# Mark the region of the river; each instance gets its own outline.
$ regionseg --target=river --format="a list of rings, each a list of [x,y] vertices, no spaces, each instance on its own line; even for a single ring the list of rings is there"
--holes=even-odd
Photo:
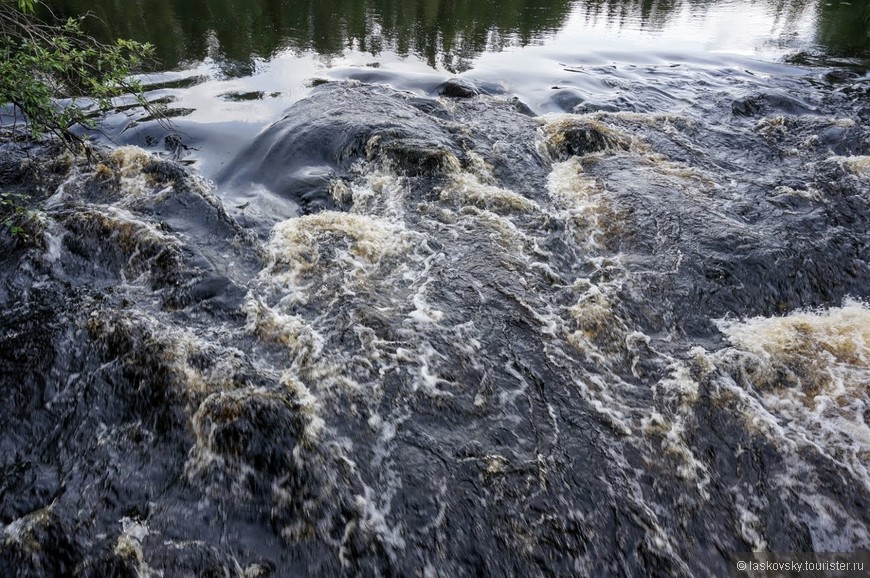
[[[4,189],[29,194],[42,216],[30,241],[0,239],[0,574],[14,576],[724,576],[738,552],[856,552],[870,549],[870,2],[787,1],[344,0],[312,1],[49,1],[59,18],[92,10],[89,31],[103,39],[124,36],[154,43],[161,62],[142,75],[149,101],[164,104],[170,127],[123,98],[91,135],[103,148],[91,163],[45,145],[2,144],[0,181]]]

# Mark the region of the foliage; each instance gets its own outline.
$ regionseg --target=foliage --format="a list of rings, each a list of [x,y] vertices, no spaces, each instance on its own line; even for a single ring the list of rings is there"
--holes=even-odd
[[[15,122],[22,113],[31,135],[35,137],[50,133],[62,138],[67,145],[82,140],[70,130],[77,125],[92,127],[91,117],[112,107],[112,98],[124,94],[134,94],[147,109],[140,83],[130,79],[131,75],[153,56],[152,45],[120,39],[108,44],[99,42],[82,31],[83,17],[67,19],[59,24],[48,24],[35,16],[34,11],[40,0],[0,0],[0,103],[10,103],[13,107]]]
[[[39,213],[28,209],[24,204],[27,199],[26,195],[11,193],[0,193],[0,225],[13,237],[26,242],[30,236],[28,232],[33,229],[40,217]]]

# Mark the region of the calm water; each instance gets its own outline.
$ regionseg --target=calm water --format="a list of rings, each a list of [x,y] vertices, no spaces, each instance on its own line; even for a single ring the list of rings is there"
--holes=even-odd
[[[171,0],[163,2],[55,1],[47,2],[61,18],[91,12],[90,30],[104,38],[129,37],[155,44],[163,69],[171,69],[209,57],[215,60],[224,74],[231,76],[247,75],[264,61],[289,52],[307,52],[339,58],[353,52],[368,53],[373,61],[399,56],[422,60],[431,67],[457,72],[480,67],[477,60],[483,53],[547,44],[575,53],[656,50],[696,52],[736,52],[744,54],[772,54],[778,49],[811,49],[838,56],[865,56],[868,47],[866,2],[791,0],[660,1],[612,0],[581,1],[545,0],[464,2],[435,0],[399,1],[329,0],[324,2]]]
[[[607,103],[619,92],[599,75],[588,73],[589,67],[613,66],[646,82],[645,70],[667,80],[669,66],[700,73],[731,68],[757,70],[761,74],[794,75],[794,70],[767,68],[763,63],[787,59],[806,64],[844,59],[862,70],[868,56],[870,5],[866,0],[844,1],[777,0],[577,1],[552,0],[500,1],[372,1],[354,0],[245,2],[241,0],[207,1],[48,1],[59,18],[89,12],[88,29],[102,38],[129,37],[156,45],[159,70],[173,71],[146,77],[146,82],[169,83],[169,87],[152,91],[151,99],[168,101],[169,113],[183,133],[187,160],[196,161],[203,173],[214,177],[222,165],[291,104],[308,94],[312,83],[320,79],[353,79],[376,82],[423,93],[454,73],[498,86],[498,90],[518,96],[536,113],[561,111],[559,89],[574,89],[593,102]],[[163,138],[153,126],[140,127],[136,113],[107,119],[102,129],[116,142],[148,146]],[[691,101],[700,96],[688,86],[674,97]],[[693,85],[698,78],[690,74],[678,74],[673,82]]]
[[[28,223],[28,243],[0,234],[0,576],[108,578],[359,576],[384,577],[642,576],[693,578],[730,576],[735,552],[868,552],[870,543],[870,81],[868,71],[867,2],[461,2],[91,1],[52,3],[59,14],[94,9],[94,32],[153,41],[164,63],[146,76],[150,99],[166,104],[174,133],[126,100],[99,122],[105,144],[137,144],[96,151],[94,160],[68,158],[42,143],[0,142],[0,191],[21,193],[42,217]]]

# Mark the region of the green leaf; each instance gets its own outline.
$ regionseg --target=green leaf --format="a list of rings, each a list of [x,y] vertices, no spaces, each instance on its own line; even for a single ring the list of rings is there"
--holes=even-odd
[[[143,98],[141,84],[129,80],[129,75],[137,70],[153,56],[153,46],[123,39],[111,44],[102,44],[82,31],[82,18],[71,18],[57,26],[46,28],[40,25],[39,34],[34,34],[36,20],[31,11],[38,0],[0,0],[0,16],[12,24],[0,30],[0,102],[11,102],[26,119],[31,134],[35,139],[46,133],[64,136],[66,141],[80,142],[80,138],[69,131],[71,127],[92,122],[89,117],[95,111],[92,102],[96,103],[97,112],[103,112],[112,108],[112,97],[130,93],[157,117],[160,113]],[[81,98],[93,98],[85,108],[79,105]]]

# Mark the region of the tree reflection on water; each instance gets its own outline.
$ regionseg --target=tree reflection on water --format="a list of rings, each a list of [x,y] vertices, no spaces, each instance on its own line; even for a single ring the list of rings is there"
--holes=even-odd
[[[415,53],[431,65],[459,71],[469,68],[476,57],[485,52],[542,41],[563,27],[573,10],[579,11],[582,18],[618,28],[630,22],[650,30],[660,29],[686,10],[701,16],[717,1],[708,0],[250,0],[48,0],[55,14],[61,18],[90,12],[89,31],[100,38],[127,37],[154,43],[163,68],[173,69],[188,61],[212,57],[228,77],[251,74],[257,58],[268,58],[279,50],[310,51],[329,56],[353,48],[376,55],[386,49],[403,56]],[[771,11],[781,20],[794,21],[806,14],[813,14],[816,21],[816,40],[823,51],[834,56],[866,56],[870,47],[870,0],[854,0],[850,3],[824,0],[744,0],[749,7]]]

